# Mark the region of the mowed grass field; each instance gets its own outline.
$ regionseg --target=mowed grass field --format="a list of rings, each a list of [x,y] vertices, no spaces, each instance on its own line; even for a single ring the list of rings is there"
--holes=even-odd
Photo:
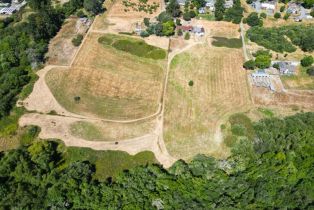
[[[162,88],[162,80],[166,63],[166,58],[158,59],[146,58],[132,54],[132,51],[128,52],[99,42],[98,39],[105,34],[91,33],[82,47],[75,60],[71,68],[67,70],[57,69],[51,70],[46,76],[46,81],[55,97],[61,105],[71,112],[97,117],[117,120],[138,119],[153,114],[158,110],[160,93]],[[123,36],[119,36],[124,40],[129,40],[134,41],[134,39]],[[81,97],[78,102],[73,99],[77,96]],[[147,46],[143,45],[143,49],[139,46],[137,50],[142,50]]]
[[[227,151],[224,147],[216,143],[215,133],[231,114],[247,110],[252,106],[247,83],[246,74],[242,67],[243,60],[242,53],[242,49],[236,49],[221,47],[210,47],[206,44],[196,46],[185,52],[176,56],[173,60],[171,66],[167,91],[165,111],[165,130],[164,137],[167,148],[171,155],[177,158],[189,159],[199,153],[214,155],[218,157],[222,157],[226,155]],[[193,86],[191,86],[191,81],[193,81]]]

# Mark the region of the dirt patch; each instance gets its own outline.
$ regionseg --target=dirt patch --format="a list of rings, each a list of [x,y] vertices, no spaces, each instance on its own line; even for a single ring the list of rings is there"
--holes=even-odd
[[[161,8],[160,6],[161,2],[158,0],[148,0],[147,3],[147,4],[151,5],[154,3],[158,4],[159,6],[156,11],[151,14],[148,13],[143,11],[139,12],[132,9],[130,7],[128,8],[123,4],[123,0],[114,0],[114,4],[111,8],[108,14],[108,17],[121,17],[126,19],[126,20],[130,18],[138,18],[151,17],[155,17],[161,12]],[[137,0],[131,0],[130,2],[136,3],[140,2]],[[130,10],[126,12],[125,10]]]
[[[78,34],[80,34],[85,35],[89,27],[89,26],[83,23],[79,20],[80,19],[75,17],[71,17],[66,20],[66,22],[58,33],[51,41],[49,45],[49,49],[47,54],[46,55],[47,60],[48,58],[47,64],[52,65],[69,65],[75,54],[78,47],[75,47],[72,43],[72,39]]]

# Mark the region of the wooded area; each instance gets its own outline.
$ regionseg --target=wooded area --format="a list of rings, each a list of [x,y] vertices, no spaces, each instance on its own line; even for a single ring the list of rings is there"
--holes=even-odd
[[[232,146],[232,155],[226,160],[219,160],[201,155],[196,156],[189,164],[178,160],[168,171],[157,165],[149,165],[129,170],[117,176],[114,181],[110,177],[105,183],[94,179],[95,166],[85,160],[66,163],[66,154],[62,153],[58,144],[54,142],[42,141],[1,154],[0,163],[0,207],[5,208],[30,209],[48,209],[52,208],[63,209],[174,209],[206,209],[219,208],[258,209],[289,208],[308,209],[313,208],[314,158],[314,113],[301,113],[284,119],[268,118],[252,125],[254,129],[245,133],[246,137],[238,139]],[[241,124],[241,120],[233,122]]]

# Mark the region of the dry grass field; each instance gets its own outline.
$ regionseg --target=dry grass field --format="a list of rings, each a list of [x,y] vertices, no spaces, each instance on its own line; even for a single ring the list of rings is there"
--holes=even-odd
[[[242,49],[208,47],[208,44],[198,45],[186,52],[176,56],[172,62],[170,72],[167,92],[165,112],[165,133],[164,137],[167,148],[171,155],[177,158],[188,159],[199,153],[210,154],[219,157],[226,156],[228,151],[221,145],[216,142],[215,135],[219,134],[220,126],[227,118],[230,114],[248,110],[252,105],[250,98],[246,77],[246,73],[242,67],[243,60]],[[193,86],[189,86],[189,81],[193,81]]]
[[[71,68],[67,70],[61,69],[52,69],[46,76],[47,83],[58,102],[69,111],[90,116],[118,120],[136,119],[153,114],[158,110],[160,93],[162,86],[163,71],[166,64],[166,60],[156,60],[143,58],[117,50],[111,47],[102,45],[98,42],[98,38],[102,36],[102,34],[91,33],[78,54]],[[73,98],[78,95],[81,101],[77,102]]]
[[[78,34],[82,34],[83,36],[86,32],[88,28],[86,25],[82,24],[81,25],[77,18],[71,17],[66,20],[66,22],[58,33],[51,41],[49,45],[49,49],[47,54],[46,55],[47,60],[48,58],[47,64],[54,65],[69,65],[75,53],[78,48],[73,45],[71,41]]]
[[[142,121],[134,123],[126,123],[102,122],[97,124],[89,122],[83,121],[78,121],[70,124],[70,132],[73,136],[87,140],[94,141],[112,141],[129,139],[137,137],[142,136],[153,131],[154,127],[154,121]]]

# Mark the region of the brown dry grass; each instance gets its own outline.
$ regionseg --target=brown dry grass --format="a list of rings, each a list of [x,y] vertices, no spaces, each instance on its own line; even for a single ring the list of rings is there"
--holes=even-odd
[[[129,18],[133,18],[156,17],[161,11],[161,7],[159,6],[156,11],[152,14],[147,13],[142,11],[142,12],[135,11],[130,8],[126,8],[123,4],[123,0],[113,0],[114,3],[109,12],[108,17],[120,17],[128,19]],[[160,5],[160,0],[148,0],[147,3],[147,4],[152,5],[154,1]],[[138,0],[130,0],[130,2],[138,3],[140,1]],[[125,12],[125,9],[127,9],[130,11]]]
[[[227,149],[216,144],[214,140],[214,134],[217,128],[230,114],[247,110],[252,106],[246,79],[246,72],[242,69],[243,58],[241,49],[234,49],[209,47],[206,45],[198,45],[190,50],[175,57],[172,63],[169,79],[166,102],[165,121],[165,142],[170,154],[178,158],[188,159],[199,153],[211,154],[220,157],[227,155]],[[187,86],[190,80],[194,81],[194,87]]]
[[[45,55],[48,59],[47,63],[51,65],[69,65],[75,53],[78,48],[73,45],[71,41],[78,34],[82,34],[83,36],[88,28],[82,24],[78,25],[77,24],[78,18],[71,17],[66,20],[66,22],[58,33],[51,41],[49,45],[49,49],[47,54]]]
[[[78,54],[73,65],[69,70],[55,69],[49,72],[46,77],[47,83],[58,102],[68,110],[77,113],[111,119],[131,119],[144,117],[152,114],[156,112],[158,108],[159,97],[162,86],[163,69],[166,65],[166,61],[158,61],[142,58],[116,50],[110,47],[105,47],[97,42],[101,34],[91,33]],[[81,100],[78,104],[74,100],[74,96],[80,96]]]
[[[252,92],[254,103],[257,104],[267,106],[288,107],[297,107],[300,109],[304,109],[313,110],[314,108],[314,93],[310,91],[304,91],[290,90],[287,92],[272,92],[266,88],[262,88],[252,87]]]

